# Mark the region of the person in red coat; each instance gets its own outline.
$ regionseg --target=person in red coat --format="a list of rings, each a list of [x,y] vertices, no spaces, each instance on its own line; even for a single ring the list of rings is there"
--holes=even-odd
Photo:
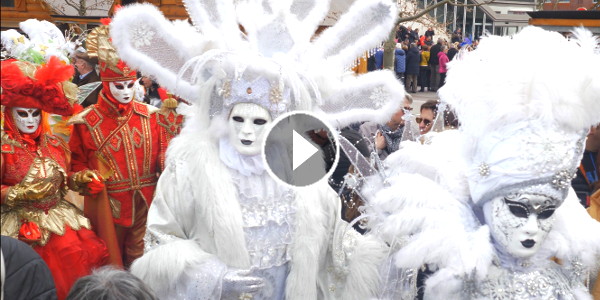
[[[107,243],[111,252],[111,263],[127,267],[137,258],[143,254],[147,212],[152,200],[160,171],[160,153],[164,153],[168,141],[161,143],[161,132],[156,108],[138,101],[134,92],[136,72],[119,59],[109,40],[107,25],[95,28],[87,37],[88,55],[99,59],[102,88],[97,103],[87,108],[72,118],[69,123],[74,125],[73,132],[69,143],[73,156],[72,170],[77,171],[89,169],[98,171],[106,177],[106,191],[96,196],[88,196],[85,200],[85,211],[92,221],[98,223],[99,234]]]
[[[1,135],[2,144],[0,169],[1,181],[1,234],[16,238],[29,244],[42,258],[48,266],[54,279],[58,299],[64,299],[71,287],[78,278],[90,274],[92,269],[102,266],[107,262],[108,254],[106,246],[91,229],[90,222],[77,207],[64,199],[68,189],[92,192],[102,188],[103,184],[96,174],[87,170],[69,175],[70,153],[68,146],[58,137],[53,135],[47,122],[48,114],[71,115],[73,111],[65,92],[72,83],[68,82],[73,73],[73,68],[61,62],[55,57],[51,57],[45,65],[41,66],[19,60],[6,60],[1,63],[2,88],[1,103],[4,107],[2,118],[4,125]]]

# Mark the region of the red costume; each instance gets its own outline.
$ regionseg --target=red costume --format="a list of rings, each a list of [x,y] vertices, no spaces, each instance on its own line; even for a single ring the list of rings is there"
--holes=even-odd
[[[125,63],[118,59],[108,39],[108,26],[100,26],[88,35],[88,56],[98,56],[100,68],[100,76],[104,86],[97,102],[72,118],[69,123],[74,125],[73,132],[69,143],[73,157],[72,171],[78,171],[88,169],[97,170],[107,178],[105,182],[107,199],[96,197],[85,197],[86,214],[94,223],[97,217],[91,215],[99,213],[90,208],[103,201],[108,202],[115,227],[116,238],[99,233],[107,242],[110,248],[112,244],[108,239],[115,238],[124,265],[129,266],[135,259],[143,254],[143,239],[145,232],[147,210],[151,203],[160,171],[160,158],[171,138],[164,136],[158,121],[159,117],[156,108],[134,100],[127,103],[119,102],[112,94],[109,86],[110,82],[136,80],[136,72],[127,67]],[[114,259],[115,253],[111,252],[112,263],[120,263]],[[105,228],[107,224],[99,224],[99,228]]]
[[[1,134],[1,195],[2,200],[1,223],[2,234],[28,242],[44,260],[51,270],[59,299],[64,299],[73,284],[78,278],[90,274],[92,269],[102,266],[107,262],[108,254],[105,244],[91,231],[90,223],[78,208],[64,199],[69,186],[74,184],[68,173],[71,154],[66,144],[59,138],[52,135],[46,122],[47,116],[44,112],[36,132],[29,134],[20,133],[11,114],[11,108],[16,107],[39,109],[45,112],[66,115],[73,112],[63,90],[67,84],[60,81],[68,80],[72,73],[72,67],[64,65],[53,56],[43,68],[24,62],[12,60],[2,62],[2,103],[5,107],[2,117],[4,121],[4,128]]]

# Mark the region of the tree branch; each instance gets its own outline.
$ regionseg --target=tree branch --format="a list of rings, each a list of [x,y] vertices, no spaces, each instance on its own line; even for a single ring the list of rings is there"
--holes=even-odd
[[[402,23],[415,20],[425,15],[429,12],[435,9],[444,5],[445,4],[449,4],[453,6],[462,7],[475,7],[484,5],[489,4],[495,2],[495,0],[485,1],[481,3],[477,4],[462,4],[458,3],[458,0],[443,0],[431,6],[425,8],[419,12],[413,15],[406,17],[401,17],[400,15],[396,22],[396,26]]]
[[[79,6],[73,1],[69,0],[65,0],[65,4],[70,7],[76,9],[74,10],[78,10],[79,8]]]

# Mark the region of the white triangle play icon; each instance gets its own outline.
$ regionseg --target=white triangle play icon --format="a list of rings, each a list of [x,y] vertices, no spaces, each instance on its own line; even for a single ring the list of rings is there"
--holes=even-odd
[[[319,150],[293,129],[293,171],[314,154]]]

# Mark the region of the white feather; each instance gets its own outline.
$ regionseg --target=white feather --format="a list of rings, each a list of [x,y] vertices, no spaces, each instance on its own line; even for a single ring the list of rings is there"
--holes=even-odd
[[[319,61],[325,58],[331,66],[335,68],[342,68],[348,65],[357,58],[362,56],[364,52],[376,46],[387,38],[394,25],[396,17],[396,7],[392,2],[384,0],[357,0],[350,8],[348,12],[344,14],[336,24],[322,33],[316,40],[306,56]]]
[[[581,41],[569,41],[559,34],[534,27],[527,27],[513,37],[490,36],[483,39],[475,51],[462,55],[460,60],[456,60],[450,63],[445,85],[440,91],[440,98],[454,107],[461,122],[461,129],[476,138],[480,137],[497,128],[525,120],[577,130],[585,129],[600,122],[600,76],[596,75],[600,67],[600,55],[594,54],[595,42],[580,30]],[[552,45],[551,49],[540,49],[540,45]],[[557,53],[570,53],[557,59]],[[525,51],[525,49],[539,49],[538,51]]]

